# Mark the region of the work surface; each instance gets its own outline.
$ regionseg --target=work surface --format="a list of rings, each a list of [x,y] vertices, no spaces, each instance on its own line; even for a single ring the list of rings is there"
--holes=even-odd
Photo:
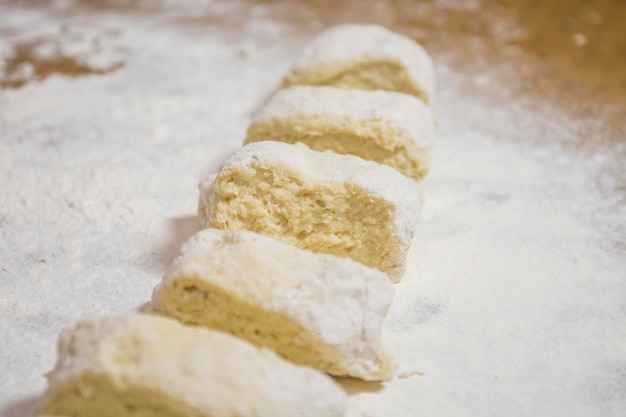
[[[303,45],[326,26],[348,22],[376,22],[416,38],[429,50],[437,66],[437,92],[434,109],[440,121],[430,174],[424,182],[426,205],[405,278],[397,287],[397,296],[386,326],[386,339],[399,359],[399,378],[382,385],[342,380],[351,395],[350,417],[477,416],[626,416],[626,39],[623,35],[626,5],[618,0],[572,5],[568,1],[528,2],[470,1],[392,2],[184,1],[0,2],[0,53],[5,62],[0,72],[0,320],[0,417],[28,417],[45,387],[44,373],[53,367],[57,331],[81,318],[138,311],[181,245],[199,227],[196,215],[197,183],[240,145],[252,113],[269,97]]]

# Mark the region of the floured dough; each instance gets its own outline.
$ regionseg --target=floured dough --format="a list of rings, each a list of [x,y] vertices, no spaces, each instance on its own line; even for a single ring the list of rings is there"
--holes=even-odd
[[[37,415],[65,415],[75,417],[201,417],[234,416],[246,417],[343,416],[346,410],[346,394],[336,383],[318,371],[289,363],[268,350],[257,348],[246,342],[220,332],[184,326],[173,320],[156,316],[136,315],[87,320],[63,331],[59,338],[57,364],[48,376],[50,387],[44,395]]]
[[[192,237],[184,246],[153,295],[153,309],[187,323],[197,324],[232,333],[257,345],[270,348],[294,362],[316,367],[334,375],[356,377],[367,380],[384,380],[392,377],[394,362],[382,343],[382,331],[383,321],[393,299],[394,287],[386,274],[348,259],[324,254],[316,254],[249,231],[223,231],[215,229],[205,229]]]
[[[430,166],[429,152],[434,136],[434,121],[430,108],[420,100],[408,95],[384,91],[370,91],[329,87],[294,86],[280,91],[256,114],[248,130],[245,143],[267,140],[273,140],[291,143],[302,142],[314,150],[323,151],[329,150],[343,154],[351,154],[387,165],[418,181],[428,173]]]
[[[293,245],[314,251],[348,257],[386,272],[394,281],[399,281],[404,273],[407,253],[416,228],[422,205],[422,193],[417,183],[386,166],[349,155],[313,151],[302,145],[293,145],[272,141],[263,141],[244,146],[226,160],[218,172],[200,183],[199,213],[203,226],[229,230],[249,230],[268,235]]]
[[[321,85],[367,89],[379,89],[410,94],[418,97],[428,103],[432,102],[434,91],[434,67],[431,59],[425,50],[416,42],[408,37],[391,31],[380,26],[369,24],[349,24],[332,27],[321,33],[306,46],[283,81],[283,86],[299,85]]]

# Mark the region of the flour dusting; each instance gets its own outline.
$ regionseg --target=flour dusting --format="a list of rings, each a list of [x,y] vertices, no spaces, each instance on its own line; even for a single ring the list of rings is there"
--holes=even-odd
[[[43,375],[54,363],[57,331],[82,318],[136,311],[146,301],[182,242],[199,228],[196,215],[197,183],[241,145],[251,116],[276,88],[302,46],[327,24],[307,8],[284,3],[210,2],[201,7],[194,2],[129,2],[126,9],[113,0],[88,3],[65,1],[45,6],[0,6],[0,52],[4,61],[1,78],[5,84],[0,91],[0,182],[4,195],[0,209],[0,324],[6,336],[0,342],[0,416],[28,416],[45,386]],[[520,96],[494,74],[515,70],[493,63],[468,74],[451,64],[446,54],[431,50],[437,66],[437,98],[433,108],[440,121],[433,153],[432,170],[424,183],[426,203],[404,281],[397,285],[396,297],[385,327],[387,343],[399,360],[398,378],[382,385],[341,379],[351,398],[350,417],[443,415],[520,416],[619,416],[626,408],[626,289],[624,161],[626,146],[608,134],[599,118],[574,118],[549,101],[533,96]],[[57,69],[37,78],[36,63],[60,57],[78,63],[90,72],[78,75]],[[10,71],[7,66],[21,45],[31,45],[29,56]],[[380,20],[393,23],[394,17],[380,7]],[[346,10],[335,15],[349,21]]]

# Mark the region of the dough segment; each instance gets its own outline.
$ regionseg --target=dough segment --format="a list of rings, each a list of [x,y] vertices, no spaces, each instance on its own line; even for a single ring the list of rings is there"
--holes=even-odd
[[[85,320],[61,332],[58,344],[58,358],[55,368],[47,375],[50,385],[42,400],[37,416],[64,415],[76,417],[214,417],[218,416],[267,417],[319,416],[340,417],[345,414],[347,397],[344,391],[329,377],[313,369],[292,364],[265,349],[259,349],[246,342],[220,332],[185,326],[173,320],[157,316],[135,315]]]
[[[322,32],[307,45],[283,80],[283,87],[295,85],[321,85],[372,90],[384,90],[410,94],[422,99],[426,103],[431,103],[434,95],[434,66],[432,60],[422,46],[409,37],[393,32],[383,27],[371,24],[347,24],[335,26]]]
[[[161,283],[154,290],[152,306],[154,310],[187,323],[201,325],[227,332],[247,340],[256,345],[270,348],[293,362],[315,367],[334,375],[355,377],[367,380],[386,380],[392,376],[395,366],[394,361],[382,342],[382,328],[384,319],[393,299],[394,287],[386,274],[348,259],[324,254],[316,254],[249,231],[223,231],[215,229],[206,229],[199,232],[186,242]]]
[[[277,92],[267,104],[255,115],[247,132],[245,144],[266,140],[272,140],[290,143],[302,142],[314,150],[356,155],[364,159],[387,165],[416,180],[421,180],[430,170],[429,152],[432,146],[435,126],[431,110],[420,100],[408,95],[384,91],[369,91],[328,87],[294,86]]]
[[[422,204],[422,193],[418,184],[389,167],[353,156],[313,151],[302,145],[293,145],[272,141],[263,141],[244,146],[228,158],[216,174],[201,182],[198,212],[203,226],[227,230],[248,230],[267,235],[298,247],[316,252],[347,257],[385,272],[396,282],[400,280],[406,267],[406,256],[417,226]]]

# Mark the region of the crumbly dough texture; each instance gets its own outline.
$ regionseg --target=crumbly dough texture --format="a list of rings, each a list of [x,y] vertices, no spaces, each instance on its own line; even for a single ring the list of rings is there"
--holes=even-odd
[[[316,367],[333,375],[355,377],[367,380],[386,380],[392,376],[395,366],[392,357],[383,344],[382,333],[383,322],[393,299],[394,286],[384,273],[346,258],[310,252],[249,231],[225,231],[214,229],[204,229],[187,241],[170,267],[161,284],[154,289],[152,306],[154,310],[187,323],[201,325],[228,332],[258,345],[272,349],[293,362]]]
[[[435,127],[432,112],[421,100],[409,95],[384,91],[371,91],[330,87],[294,86],[277,92],[272,98],[255,116],[248,130],[245,143],[267,140],[283,141],[289,143],[303,142],[313,150],[324,151],[329,150],[343,154],[351,154],[387,165],[416,180],[422,179],[430,169],[429,152],[432,146]]]
[[[350,155],[313,151],[304,146],[272,141],[262,141],[243,146],[226,160],[218,172],[200,183],[199,213],[203,226],[229,230],[249,230],[271,236],[290,244],[317,252],[349,257],[357,261],[385,272],[396,282],[400,280],[405,270],[407,253],[416,229],[422,206],[422,193],[419,184],[389,167]]]
[[[434,65],[427,52],[419,44],[409,37],[393,32],[383,27],[370,24],[349,24],[332,27],[321,33],[306,46],[288,74],[283,78],[283,86],[300,85],[321,85],[358,88],[370,90],[389,90],[414,95],[428,103],[432,102],[434,91]]]
[[[345,415],[347,399],[345,392],[329,377],[313,369],[292,364],[265,349],[259,349],[246,342],[220,332],[185,326],[173,320],[157,316],[135,315],[82,321],[61,333],[58,344],[58,358],[55,368],[47,375],[50,385],[41,402],[37,415],[61,415],[73,417],[216,417],[226,416],[257,417],[329,416],[338,417]]]

